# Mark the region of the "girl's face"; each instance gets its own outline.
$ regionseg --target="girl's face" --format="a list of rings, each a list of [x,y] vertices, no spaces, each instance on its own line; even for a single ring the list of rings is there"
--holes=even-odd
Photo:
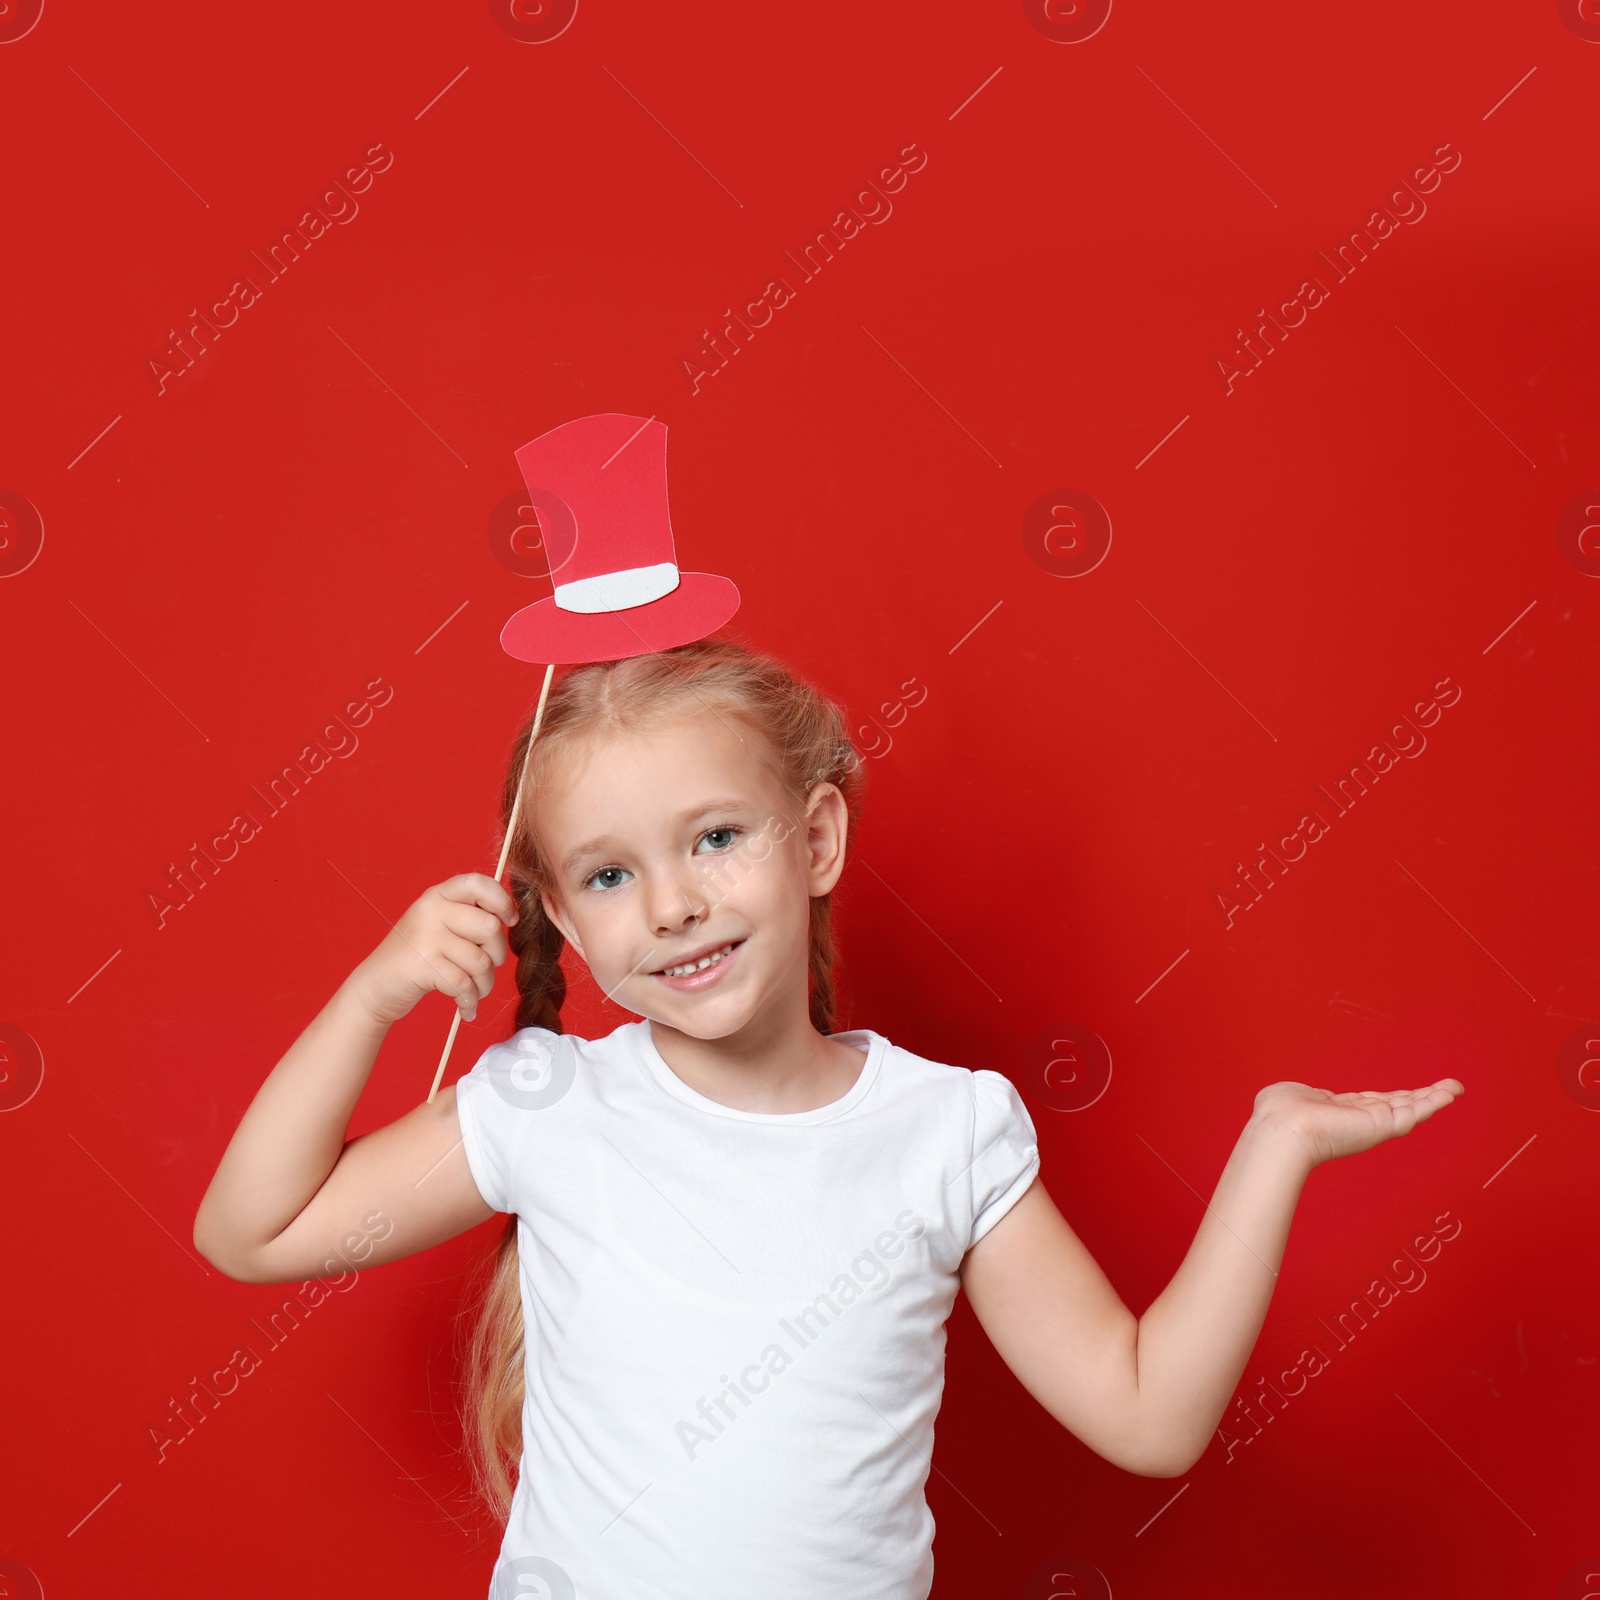
[[[831,783],[816,786],[806,809],[798,809],[776,774],[766,742],[742,722],[707,711],[583,741],[561,756],[534,806],[538,845],[552,876],[544,906],[607,995],[629,1010],[699,1039],[723,1039],[796,1006],[806,1015],[810,899],[832,889],[843,866],[846,816],[842,794]]]

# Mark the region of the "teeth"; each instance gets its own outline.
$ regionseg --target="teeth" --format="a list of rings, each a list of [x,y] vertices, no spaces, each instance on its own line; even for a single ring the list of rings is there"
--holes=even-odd
[[[702,970],[725,958],[731,951],[733,944],[729,944],[694,962],[682,964],[662,969],[662,976],[685,976]]]

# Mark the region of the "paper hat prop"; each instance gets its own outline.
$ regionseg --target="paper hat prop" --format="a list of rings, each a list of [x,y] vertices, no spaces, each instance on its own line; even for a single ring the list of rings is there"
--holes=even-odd
[[[499,635],[503,649],[517,660],[551,664],[609,660],[655,652],[700,639],[725,624],[739,607],[739,590],[729,578],[679,570],[669,515],[666,480],[666,424],[618,412],[577,418],[543,434],[514,452],[545,542],[555,594],[516,611]]]
[[[703,638],[731,619],[741,601],[736,585],[724,576],[679,571],[669,517],[666,484],[666,426],[654,419],[609,412],[579,418],[547,432],[514,452],[542,532],[555,594],[516,611],[501,631],[500,644],[513,658],[547,665],[510,814],[494,876],[498,883],[505,872],[533,746],[540,729],[556,665],[621,659],[671,648]],[[427,1099],[434,1102],[464,1014],[457,1008]]]

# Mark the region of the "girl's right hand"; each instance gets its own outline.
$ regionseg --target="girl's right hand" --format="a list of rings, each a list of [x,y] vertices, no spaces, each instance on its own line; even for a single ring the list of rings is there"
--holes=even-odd
[[[464,873],[428,888],[406,911],[377,948],[351,974],[350,984],[377,1023],[386,1027],[406,1016],[425,994],[437,990],[455,1000],[464,1020],[473,1021],[479,1001],[492,991],[496,969],[509,956],[506,930],[519,919],[514,899],[502,884],[482,873]]]

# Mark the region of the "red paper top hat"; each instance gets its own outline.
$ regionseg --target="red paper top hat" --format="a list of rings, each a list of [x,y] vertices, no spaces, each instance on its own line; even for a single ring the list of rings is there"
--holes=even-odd
[[[518,660],[561,664],[618,659],[662,650],[703,638],[728,621],[740,605],[738,588],[725,576],[679,572],[669,516],[666,481],[666,424],[626,414],[606,413],[576,419],[545,433],[514,452],[542,531],[555,593],[514,613],[500,634],[503,649]]]

